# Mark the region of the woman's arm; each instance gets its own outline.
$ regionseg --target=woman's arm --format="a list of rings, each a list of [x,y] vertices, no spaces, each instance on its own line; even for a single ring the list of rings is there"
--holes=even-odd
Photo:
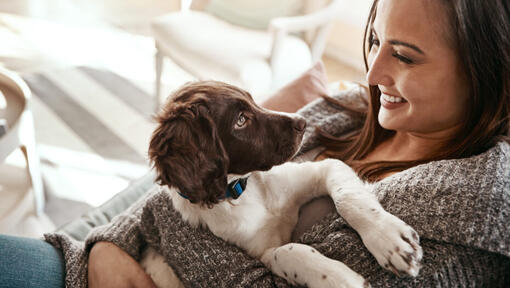
[[[89,251],[88,258],[88,279],[90,287],[125,287],[128,282],[130,287],[151,287],[152,283],[138,263],[143,249],[147,247],[147,242],[165,256],[186,287],[229,287],[234,283],[240,287],[289,287],[285,280],[273,275],[259,260],[252,258],[239,248],[224,241],[205,229],[193,228],[182,219],[177,211],[173,209],[166,193],[150,193],[123,213],[113,219],[110,224],[94,229],[86,241],[86,251]],[[171,220],[164,223],[154,223],[151,211],[166,213],[162,218]],[[165,205],[165,211],[158,206],[167,201],[171,205]],[[152,205],[158,205],[157,209],[151,210]]]
[[[337,214],[332,214],[302,237],[302,242],[315,247],[325,255],[341,261],[364,276],[375,287],[386,287],[441,286],[454,287],[475,284],[480,287],[508,287],[510,276],[507,272],[510,268],[510,259],[501,255],[480,250],[426,239],[422,239],[422,246],[424,250],[423,268],[417,278],[404,277],[400,278],[381,268],[364,246],[359,237]],[[181,279],[186,287],[230,287],[234,284],[238,287],[291,287],[284,280],[275,276],[259,261],[250,257],[237,247],[229,244],[211,234],[208,230],[193,228],[180,219],[179,213],[170,208],[165,216],[170,216],[171,221],[167,222],[168,227],[162,234],[150,233],[151,237],[156,238],[168,248],[160,250],[165,252],[165,256]],[[130,283],[144,283],[142,279]],[[101,257],[108,257],[103,251]],[[137,286],[132,287],[151,287],[145,285]],[[155,218],[147,214],[143,217]],[[121,264],[116,260],[115,265]]]
[[[428,239],[420,239],[424,254],[422,262],[423,267],[416,278],[405,276],[399,277],[381,267],[374,258],[364,246],[359,236],[342,218],[335,214],[331,214],[302,236],[301,242],[314,247],[328,257],[339,260],[366,278],[374,288],[379,287],[509,287],[510,279],[510,258],[502,255],[474,248]]]
[[[90,232],[86,240],[85,249],[87,256],[87,279],[88,287],[92,288],[97,287],[110,287],[114,288],[131,287],[155,287],[153,282],[138,263],[142,249],[146,244],[143,236],[140,230],[140,218],[143,207],[146,201],[153,196],[156,190],[152,189],[125,211],[113,218],[111,222],[107,225],[97,227]]]
[[[165,228],[159,230],[163,232],[149,230],[159,225],[154,223],[148,223],[148,203],[157,204],[164,200],[157,197],[168,197],[166,193],[156,193],[160,189],[155,188],[121,214],[113,218],[109,224],[95,228],[86,239],[85,249],[88,259],[88,279],[90,287],[126,287],[127,283],[131,287],[149,287],[153,284],[138,263],[142,253],[148,242],[153,246],[157,246],[163,243],[166,249],[156,249],[162,251],[172,251],[172,255],[164,255],[173,265],[174,269],[186,287],[231,287],[233,282],[240,287],[290,287],[284,280],[274,275],[258,260],[251,257],[239,248],[224,241],[205,229],[197,229],[192,227],[183,220],[178,212],[168,204],[165,219],[172,219],[161,225]]]
[[[140,224],[141,215],[146,202],[159,191],[159,187],[155,185],[151,189],[127,209],[115,217],[106,225],[99,226],[90,231],[85,240],[85,249],[87,253],[92,249],[96,242],[111,242],[126,252],[137,261],[139,260],[142,250],[146,245],[145,239],[141,233]]]
[[[173,208],[171,198],[168,193],[161,193],[148,200],[141,217],[141,230],[148,244],[163,256],[186,287],[232,287],[235,283],[235,287],[289,287],[286,281],[272,274],[270,270],[266,268],[262,262],[250,256],[237,246],[230,244],[214,235],[207,229],[199,227],[193,227],[181,218],[180,213]]]

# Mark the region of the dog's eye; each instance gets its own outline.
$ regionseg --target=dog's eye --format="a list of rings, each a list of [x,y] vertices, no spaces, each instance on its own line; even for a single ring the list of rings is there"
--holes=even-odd
[[[239,128],[243,128],[247,123],[247,118],[242,112],[239,116],[235,126],[239,129]]]

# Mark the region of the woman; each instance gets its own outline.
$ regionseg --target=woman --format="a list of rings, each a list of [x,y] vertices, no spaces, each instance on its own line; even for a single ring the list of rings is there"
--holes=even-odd
[[[504,154],[502,165],[508,168],[510,97],[510,4],[506,1],[442,0],[429,1],[419,0],[375,0],[366,29],[368,54],[366,58],[370,94],[364,126],[353,135],[344,136],[356,121],[346,121],[322,125],[329,133],[342,134],[340,138],[324,135],[321,142],[326,149],[318,158],[333,157],[346,161],[364,178],[370,181],[380,181],[375,190],[385,208],[411,225],[420,233],[424,250],[423,268],[418,278],[399,278],[380,268],[368,253],[355,233],[334,213],[326,217],[311,231],[300,222],[296,230],[309,230],[300,238],[303,242],[314,246],[327,256],[338,259],[368,279],[373,286],[454,286],[504,287],[510,285],[510,237],[506,234],[508,215],[503,212],[509,200],[508,174],[490,178],[496,169],[487,163]],[[207,232],[194,230],[190,232],[180,223],[173,227],[180,232],[161,235],[175,249],[187,252],[168,255],[169,260],[185,285],[205,287],[256,286],[287,286],[281,279],[277,279],[257,261],[221,241],[212,240]],[[89,279],[91,285],[103,283],[100,278],[107,274],[128,275],[124,267],[101,264],[106,254],[113,258],[132,259],[112,244],[95,244],[89,259]],[[307,116],[326,115],[331,107],[323,102],[300,112]],[[95,237],[108,232],[102,231],[89,240],[89,246],[97,240],[113,241],[135,256],[134,246],[121,244],[116,237]],[[302,210],[302,218],[307,219],[325,212],[310,205]],[[137,279],[144,280],[146,276],[139,270]],[[307,142],[309,149],[314,142],[311,136]],[[344,109],[331,113],[347,115]],[[440,159],[461,159],[444,161]]]
[[[350,165],[365,179],[378,182],[374,189],[385,208],[419,231],[424,251],[423,268],[417,278],[400,278],[381,268],[364,247],[356,233],[332,210],[317,208],[320,199],[303,208],[294,239],[312,245],[325,255],[339,260],[367,278],[374,287],[453,286],[509,287],[510,283],[510,238],[507,234],[509,195],[510,147],[508,139],[510,127],[510,4],[504,0],[485,1],[481,0],[374,0],[366,30],[368,81],[371,87],[366,114],[349,112],[342,100],[319,101],[306,107],[300,112],[322,129],[321,146],[313,135],[307,134],[304,157],[309,159],[329,157],[339,158]],[[142,223],[141,201],[108,226],[96,229],[88,238],[85,252],[79,244],[57,235],[49,235],[47,239],[63,250],[66,261],[66,284],[71,287],[83,287],[88,281],[89,287],[151,287],[153,283],[136,262],[144,245],[164,240],[169,249],[167,259],[187,287],[288,287],[287,283],[274,275],[261,263],[202,229],[194,229],[181,221],[177,212],[168,210],[169,229],[160,235],[152,235]],[[353,96],[356,92],[350,91],[342,96]],[[326,102],[339,102],[336,108]],[[317,224],[311,218],[320,218]]]

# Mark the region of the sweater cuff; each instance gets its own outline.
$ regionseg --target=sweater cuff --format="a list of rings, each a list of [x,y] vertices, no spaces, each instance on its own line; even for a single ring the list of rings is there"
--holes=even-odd
[[[97,227],[91,230],[85,241],[85,250],[87,254],[95,243],[101,241],[112,242],[127,253],[137,261],[140,261],[141,252],[146,245],[144,237],[140,230],[141,220],[141,215],[145,204],[147,200],[159,190],[157,189],[153,189],[143,196],[125,211],[112,219],[108,224]]]

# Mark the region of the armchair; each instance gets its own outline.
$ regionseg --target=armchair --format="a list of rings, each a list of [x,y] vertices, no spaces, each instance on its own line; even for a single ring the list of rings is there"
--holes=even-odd
[[[264,97],[294,79],[320,59],[323,53],[329,28],[339,8],[340,0],[299,0],[301,7],[301,16],[273,17],[265,29],[256,29],[231,23],[207,7],[200,10],[190,9],[191,1],[181,0],[181,11],[166,14],[152,22],[156,48],[155,64],[156,72],[156,83],[155,92],[158,111],[161,99],[161,79],[164,57],[168,57],[185,70],[199,79],[211,79],[223,81],[242,87],[252,93],[258,101],[262,101]],[[273,5],[273,1],[260,1]]]

